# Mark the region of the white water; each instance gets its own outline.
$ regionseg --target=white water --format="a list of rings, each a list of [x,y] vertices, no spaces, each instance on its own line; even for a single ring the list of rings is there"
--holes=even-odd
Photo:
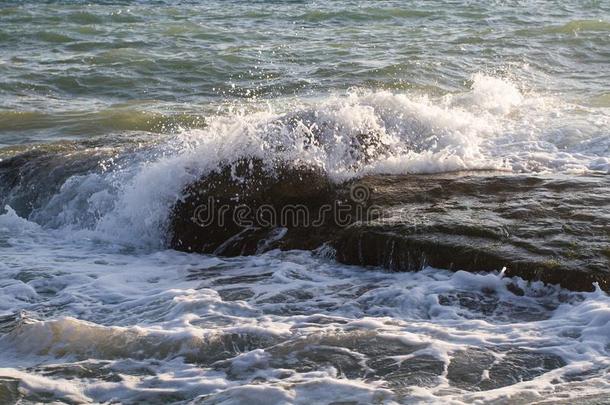
[[[349,400],[392,402],[462,402],[502,400],[521,402],[604,393],[610,390],[608,348],[610,344],[610,298],[603,292],[576,294],[535,283],[503,278],[496,272],[484,275],[428,269],[419,273],[390,273],[335,264],[330,260],[304,252],[271,253],[256,257],[225,259],[169,251],[145,252],[121,252],[122,246],[76,239],[59,231],[46,231],[12,213],[0,216],[0,240],[11,248],[1,250],[1,314],[20,314],[19,321],[10,321],[7,333],[0,338],[0,375],[21,379],[21,390],[28,395],[52,392],[56,399],[100,402],[118,399],[124,401],[174,399],[211,395],[214,400],[236,403],[245,398],[256,403],[274,403]],[[315,342],[324,336],[336,336],[341,347],[340,336],[364,336],[368,333],[418,348],[406,355],[391,358],[401,363],[426,354],[441,362],[443,370],[422,387],[414,386],[395,396],[380,378],[346,380],[337,367],[323,362],[313,371],[295,371],[276,348],[284,342]],[[567,364],[528,381],[481,392],[456,389],[446,375],[454,353],[473,348],[492,350],[516,348],[559,355]],[[260,342],[230,355],[228,362],[213,364],[214,354],[222,352],[218,340],[233,333]],[[102,370],[97,379],[71,378],[69,368]],[[506,288],[514,282],[526,291],[524,296],[516,296]],[[472,303],[452,299],[457,293],[470,294]],[[364,362],[374,357],[343,350]],[[110,381],[100,377],[112,374],[121,376]]]
[[[210,118],[206,129],[182,131],[169,140],[159,140],[155,147],[141,152],[131,152],[120,160],[121,152],[102,163],[103,172],[71,177],[49,201],[34,210],[29,218],[45,226],[69,228],[73,231],[92,230],[96,236],[137,245],[162,246],[168,213],[186,185],[224,164],[230,164],[244,157],[258,157],[272,166],[279,161],[310,164],[322,168],[336,181],[371,173],[429,173],[465,170],[494,169],[520,172],[605,173],[610,172],[610,116],[605,109],[591,109],[585,114],[579,112],[579,107],[553,97],[523,90],[513,81],[477,74],[472,77],[472,89],[467,92],[434,98],[424,95],[384,92],[354,91],[342,96],[330,96],[321,100],[276,100],[275,105],[231,107],[217,116]]]
[[[0,376],[18,378],[23,395],[77,402],[130,401],[180,401],[204,395],[211,403],[311,403],[336,401],[461,403],[503,401],[514,403],[609,393],[610,300],[604,292],[577,294],[542,285],[502,278],[497,269],[486,275],[428,269],[419,273],[396,274],[334,264],[330,259],[303,252],[273,252],[257,257],[226,259],[163,250],[163,240],[169,210],[186,184],[218,166],[245,156],[302,161],[322,167],[338,180],[367,173],[417,173],[490,168],[518,171],[582,172],[610,170],[608,116],[602,108],[579,116],[578,107],[552,97],[528,92],[506,79],[475,75],[471,92],[434,98],[423,95],[357,91],[320,100],[285,100],[284,106],[250,107],[211,119],[206,129],[181,132],[175,139],[144,149],[100,172],[71,176],[51,199],[34,208],[28,219],[20,218],[9,206],[0,219],[0,314],[5,315],[0,343]],[[479,349],[493,354],[500,365],[508,350],[518,349],[559,356],[565,364],[524,381],[488,390],[461,388],[449,376],[450,363],[466,349]],[[420,383],[396,389],[396,378],[370,371],[370,362],[386,356],[360,352],[345,343],[355,336],[364,341],[371,336],[404,345],[405,355],[388,354],[396,363],[417,364],[422,358],[441,370]],[[329,346],[362,369],[348,379],[339,361],[288,359],[286,353],[306,345]],[[216,358],[226,347],[218,342],[235,333],[249,343],[231,343],[234,353]],[[354,144],[362,133],[374,134],[374,144]],[[527,367],[514,363],[505,374],[520,376]],[[506,288],[516,282],[526,293],[519,297]],[[481,380],[490,379],[492,365],[481,371]],[[388,346],[372,342],[369,347]]]

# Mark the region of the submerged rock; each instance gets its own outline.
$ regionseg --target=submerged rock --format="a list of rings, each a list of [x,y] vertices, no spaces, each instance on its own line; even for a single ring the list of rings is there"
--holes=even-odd
[[[185,189],[185,198],[175,205],[171,221],[171,247],[179,250],[220,254],[229,256],[260,253],[272,249],[315,249],[326,244],[334,249],[339,263],[379,266],[398,271],[415,271],[427,266],[454,270],[489,271],[507,268],[506,274],[559,285],[574,290],[592,290],[596,281],[604,291],[610,290],[610,178],[604,175],[568,176],[517,175],[500,172],[477,172],[425,175],[375,175],[335,185],[318,168],[281,164],[271,168],[256,160],[244,160],[201,179]]]

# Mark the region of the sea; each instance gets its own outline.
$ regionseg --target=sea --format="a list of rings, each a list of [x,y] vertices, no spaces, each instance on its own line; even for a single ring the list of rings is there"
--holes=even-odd
[[[506,276],[500,267],[479,273],[429,268],[414,273],[338,264],[329,249],[281,251],[232,258],[174,251],[168,247],[169,219],[186,186],[223,165],[245,157],[304,162],[320,167],[337,183],[365,175],[441,173],[480,170],[569,176],[610,175],[610,4],[607,0],[478,2],[463,0],[446,1],[98,0],[0,1],[0,403],[283,404],[451,404],[610,403],[610,297],[598,287],[584,293]],[[373,133],[386,152],[364,160],[354,158],[354,142],[363,133]],[[325,141],[312,145],[309,133],[323,129]]]

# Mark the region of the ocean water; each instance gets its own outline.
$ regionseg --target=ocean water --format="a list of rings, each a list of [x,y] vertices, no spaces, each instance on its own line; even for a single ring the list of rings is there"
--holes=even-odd
[[[480,274],[429,268],[415,274],[336,264],[328,250],[272,252],[256,256],[228,258],[178,252],[167,248],[168,218],[184,187],[209,172],[245,157],[302,162],[322,168],[337,182],[367,174],[404,174],[486,169],[554,175],[610,174],[610,5],[607,1],[510,3],[361,1],[5,1],[0,4],[0,219],[0,403],[260,403],[604,403],[610,403],[610,297],[600,290],[579,294],[555,286],[505,277],[501,268]],[[372,134],[376,143],[363,146],[356,141],[361,134]]]

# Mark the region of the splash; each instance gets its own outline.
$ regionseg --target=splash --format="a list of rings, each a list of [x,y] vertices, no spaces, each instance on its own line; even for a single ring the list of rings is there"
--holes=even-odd
[[[554,98],[524,91],[513,81],[479,73],[473,75],[469,91],[433,98],[428,95],[359,90],[315,100],[299,99],[277,100],[263,108],[259,105],[231,106],[226,112],[205,119],[206,127],[183,130],[170,137],[144,140],[132,137],[119,138],[112,146],[93,144],[89,146],[69,145],[30,152],[32,163],[9,169],[8,176],[15,176],[15,171],[26,170],[13,187],[7,190],[4,204],[10,204],[19,214],[45,226],[88,232],[118,241],[158,247],[163,245],[169,211],[182,194],[184,187],[204,175],[245,158],[258,158],[271,168],[282,162],[313,166],[323,170],[333,181],[341,182],[354,177],[371,174],[431,173],[481,169],[532,172],[580,172],[609,170],[608,139],[602,130],[609,117],[603,115],[586,117],[586,122],[575,121],[570,114],[570,127],[562,119],[573,107]],[[580,128],[586,124],[594,136],[585,135]],[[44,185],[39,182],[42,177],[47,179]]]

